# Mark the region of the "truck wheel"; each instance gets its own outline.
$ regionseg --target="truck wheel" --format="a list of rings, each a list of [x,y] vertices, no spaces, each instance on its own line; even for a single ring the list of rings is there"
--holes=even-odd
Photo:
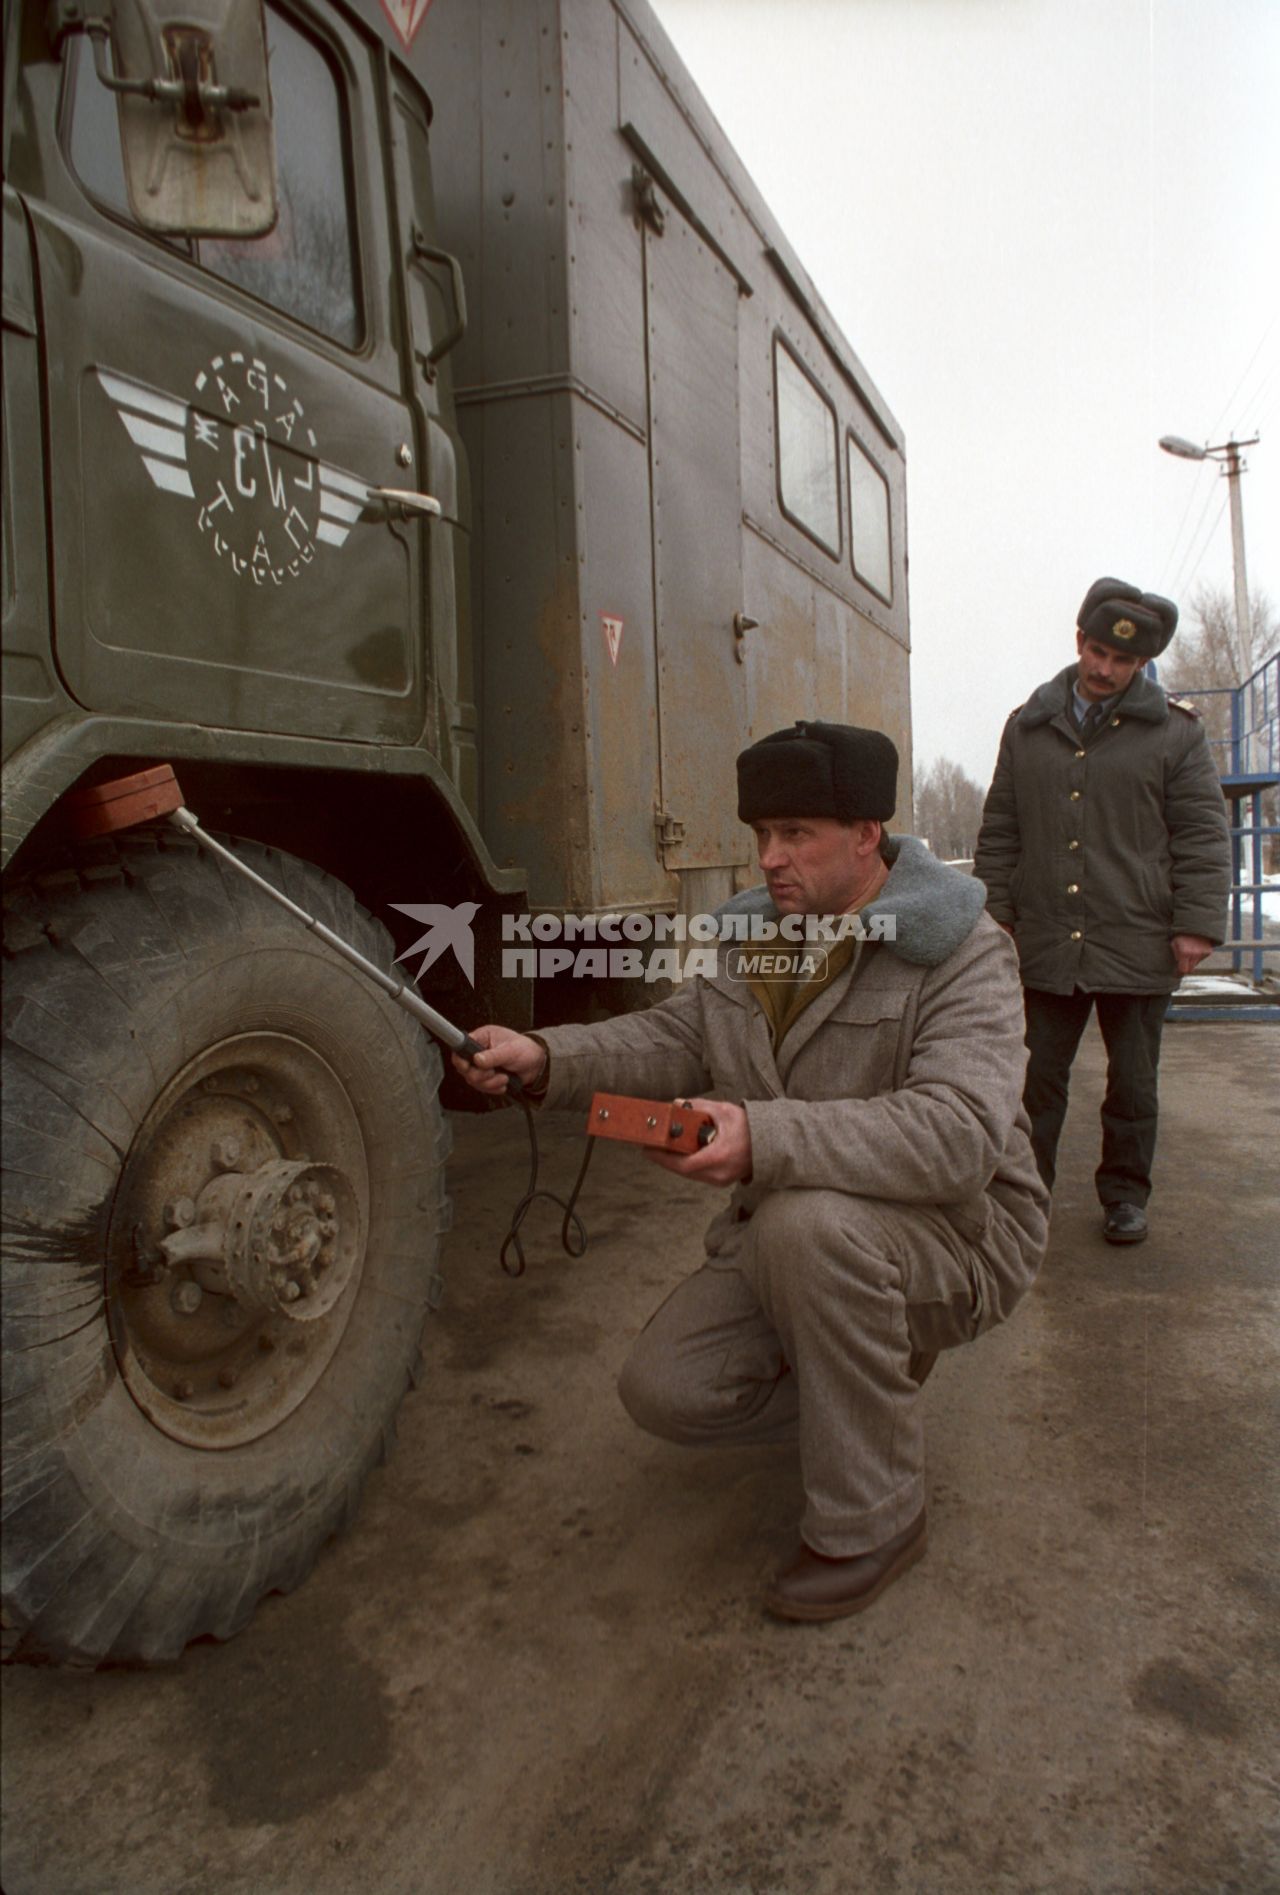
[[[231,1636],[268,1592],[297,1586],[327,1539],[352,1519],[368,1469],[385,1454],[401,1399],[418,1372],[421,1326],[438,1287],[436,1256],[447,1221],[437,1050],[407,1015],[269,899],[176,835],[146,832],[92,848],[70,868],[22,885],[5,903],[3,1596],[11,1653],[74,1662],[171,1660],[197,1635]],[[372,959],[390,965],[390,940],[343,886],[298,859],[239,843],[251,866]]]

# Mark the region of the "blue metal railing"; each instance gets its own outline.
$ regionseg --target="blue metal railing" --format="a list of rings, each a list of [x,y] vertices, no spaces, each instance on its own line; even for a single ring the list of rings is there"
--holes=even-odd
[[[1209,741],[1234,818],[1231,825],[1232,875],[1229,948],[1233,972],[1239,973],[1248,962],[1254,987],[1261,987],[1265,976],[1264,956],[1280,948],[1280,938],[1265,939],[1263,896],[1280,890],[1280,884],[1264,881],[1264,838],[1280,834],[1280,825],[1264,822],[1264,793],[1280,784],[1280,650],[1276,651],[1239,687],[1213,688],[1195,692],[1196,703],[1225,698],[1229,701],[1229,734],[1215,736],[1210,729]],[[1170,1016],[1183,1019],[1261,1018],[1280,1020],[1280,1005],[1261,1007],[1255,1002],[1241,1009],[1176,1002]]]

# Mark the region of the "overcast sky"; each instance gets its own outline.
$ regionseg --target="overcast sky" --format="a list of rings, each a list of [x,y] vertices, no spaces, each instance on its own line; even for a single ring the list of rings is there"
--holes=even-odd
[[[1280,600],[1280,0],[651,0],[660,20],[906,435],[916,768],[946,754],[986,783],[1006,713],[1073,656],[1076,608],[1093,578],[1109,573],[1172,596],[1186,615],[1199,582],[1233,588],[1227,485],[1212,464],[1176,460],[1157,449],[1158,436],[1175,432],[1201,444],[1261,434],[1242,482],[1249,584]]]

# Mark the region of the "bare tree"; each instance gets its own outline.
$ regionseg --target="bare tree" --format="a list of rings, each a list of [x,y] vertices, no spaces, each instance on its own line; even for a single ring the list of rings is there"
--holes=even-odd
[[[1244,682],[1233,596],[1223,587],[1201,584],[1193,594],[1189,619],[1183,622],[1165,663],[1160,666],[1161,681],[1167,688],[1194,696],[1197,691],[1232,688]],[[1249,672],[1255,671],[1280,643],[1280,621],[1267,595],[1259,592],[1252,596],[1249,650]]]
[[[972,859],[981,821],[984,791],[958,764],[948,758],[938,758],[918,778],[915,789],[916,828],[936,855],[945,860],[957,861]]]
[[[1233,769],[1232,734],[1232,696],[1241,679],[1242,662],[1233,597],[1225,588],[1201,585],[1193,595],[1190,623],[1179,631],[1160,679],[1169,691],[1190,697],[1200,711],[1220,775]],[[1266,595],[1256,592],[1251,599],[1249,675],[1254,673],[1280,646],[1280,620]],[[1258,770],[1261,733],[1251,728],[1266,705],[1274,716],[1274,686],[1266,698],[1255,690],[1242,705],[1240,764],[1247,770]],[[1263,793],[1262,816],[1267,826],[1277,823],[1278,798],[1273,788]],[[1276,866],[1277,838],[1268,837],[1263,847],[1270,866]],[[1260,746],[1265,756],[1274,757],[1274,735]]]
[[[1161,683],[1171,692],[1192,698],[1200,711],[1220,770],[1229,769],[1229,744],[1231,733],[1231,692],[1244,681],[1233,597],[1225,588],[1203,584],[1194,592],[1188,621],[1182,625],[1165,661],[1159,667]],[[1249,676],[1274,652],[1280,640],[1280,620],[1266,595],[1255,592],[1251,602]]]

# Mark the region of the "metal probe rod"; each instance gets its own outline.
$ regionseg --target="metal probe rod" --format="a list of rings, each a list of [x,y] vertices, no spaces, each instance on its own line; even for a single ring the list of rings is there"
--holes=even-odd
[[[421,999],[415,991],[376,965],[253,870],[229,849],[204,832],[196,817],[184,806],[170,812],[169,821],[250,881],[380,987],[449,1048],[470,1058],[484,1050],[476,1041]],[[514,1097],[522,1090],[517,1076],[509,1073],[510,1091]]]

